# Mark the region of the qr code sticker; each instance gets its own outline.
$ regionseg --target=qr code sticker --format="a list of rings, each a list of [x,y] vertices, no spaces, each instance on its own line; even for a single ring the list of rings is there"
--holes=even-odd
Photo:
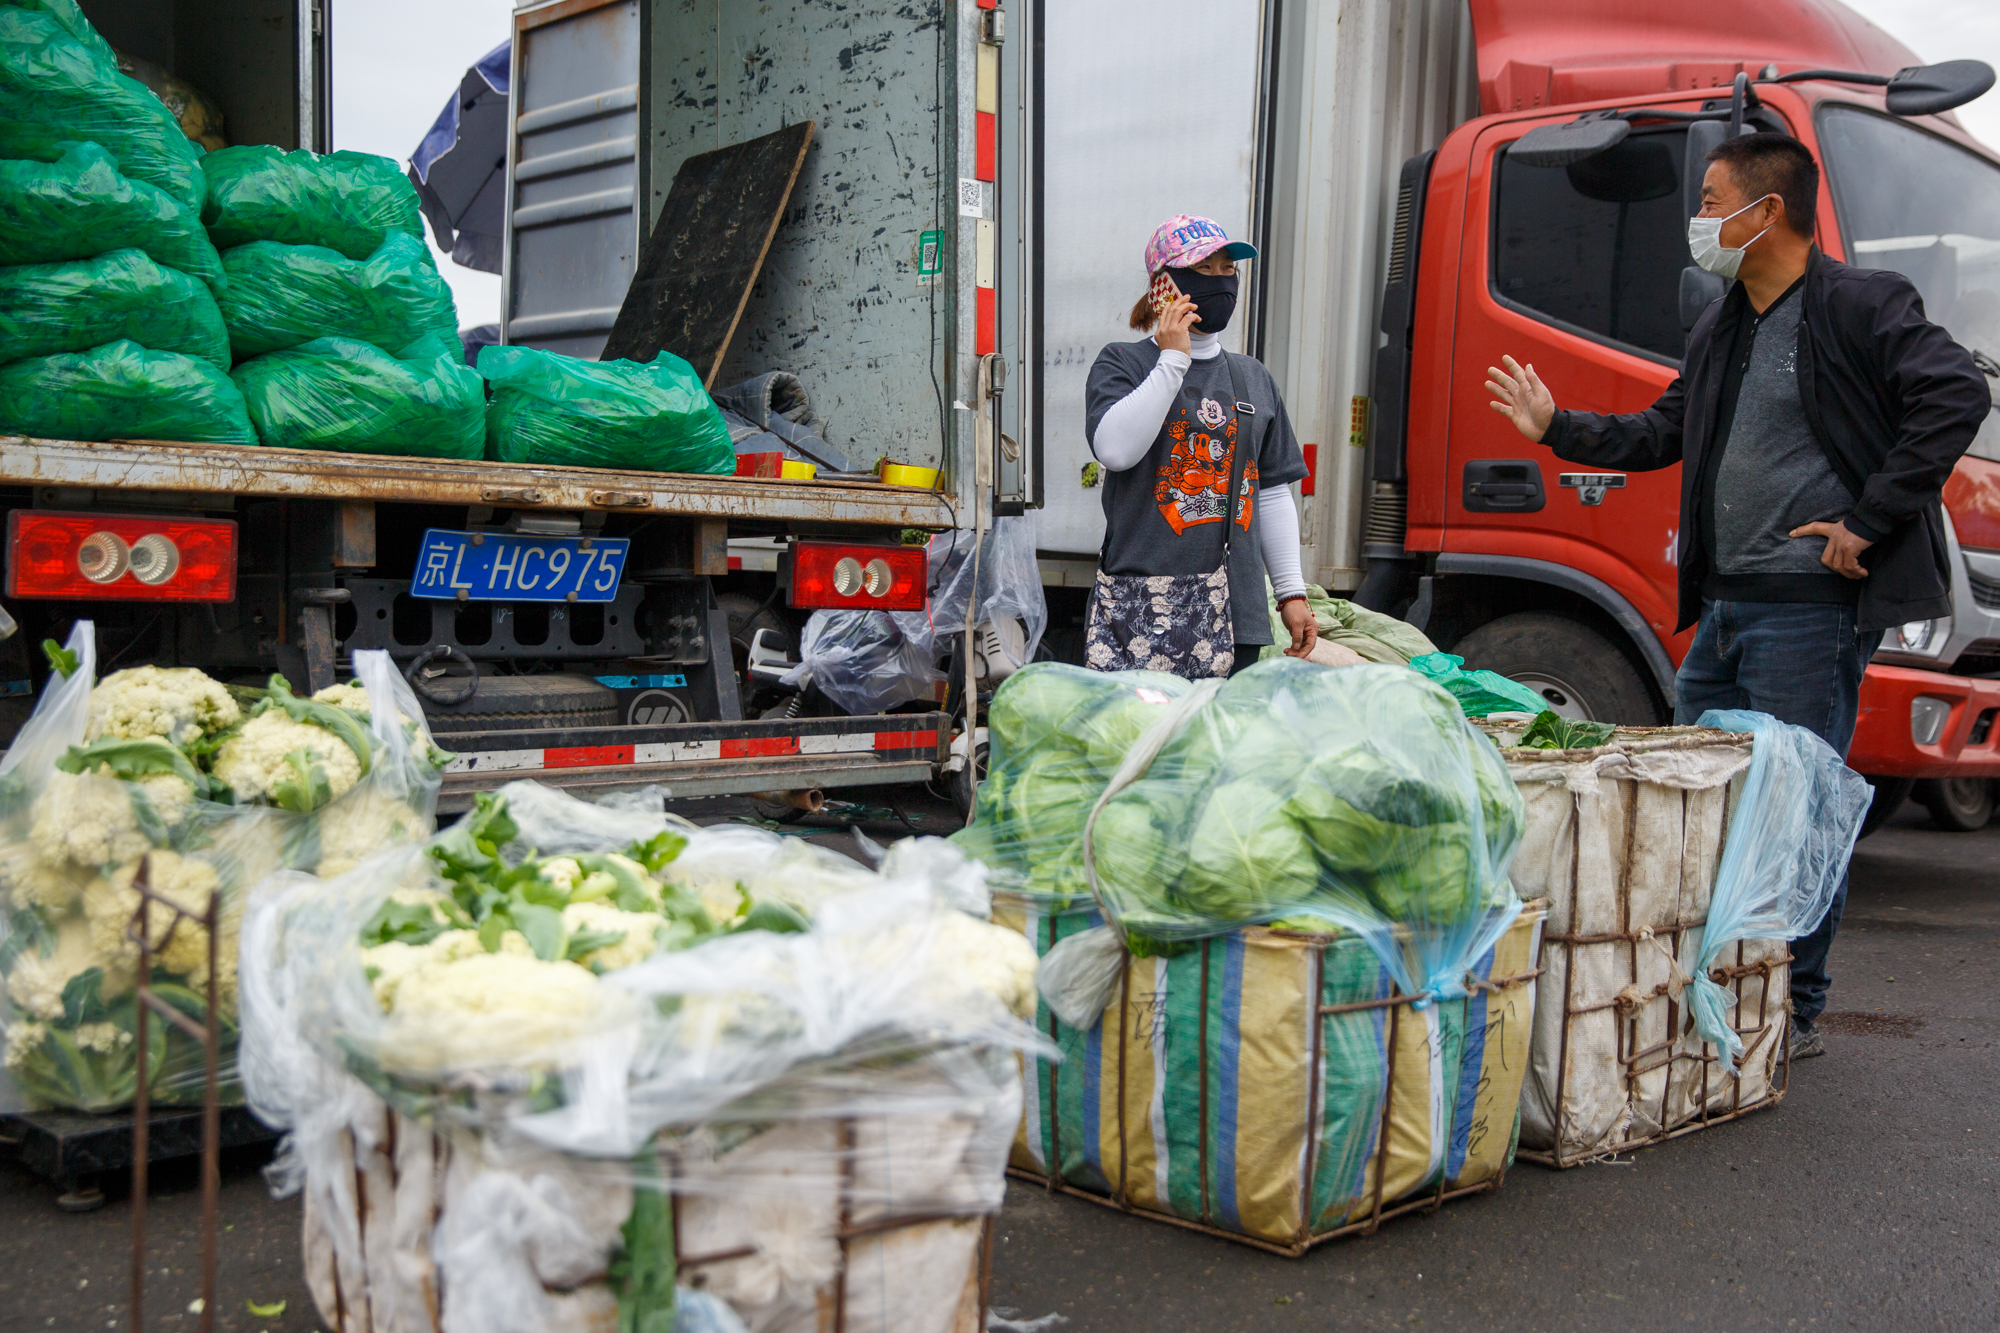
[[[975,179],[960,178],[958,211],[961,216],[984,217],[984,188],[982,182]]]

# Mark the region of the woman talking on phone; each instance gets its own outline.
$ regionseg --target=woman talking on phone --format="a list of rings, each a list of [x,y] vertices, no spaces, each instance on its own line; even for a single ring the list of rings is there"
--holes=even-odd
[[[1219,342],[1238,301],[1237,261],[1256,257],[1252,244],[1230,241],[1217,222],[1182,214],[1156,228],[1144,252],[1151,287],[1131,311],[1130,326],[1151,337],[1103,348],[1086,383],[1086,435],[1105,476],[1102,504],[1107,524],[1087,627],[1086,664],[1097,670],[1151,669],[1195,679],[1228,676],[1252,663],[1271,638],[1264,577],[1269,573],[1295,658],[1309,655],[1318,636],[1302,578],[1298,514],[1289,487],[1308,473],[1274,380],[1258,360],[1225,352]]]

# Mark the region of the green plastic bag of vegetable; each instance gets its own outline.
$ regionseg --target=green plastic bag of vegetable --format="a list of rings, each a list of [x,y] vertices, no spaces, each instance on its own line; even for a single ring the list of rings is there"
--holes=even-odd
[[[144,348],[129,340],[119,340],[91,350],[18,361],[0,368],[0,431],[47,438],[86,441],[134,439],[241,444],[257,443],[240,393],[227,374],[205,360]]]
[[[328,337],[245,361],[233,371],[260,439],[268,446],[375,454],[475,459],[483,455],[485,399],[479,374],[463,364],[462,355],[436,338],[426,339],[394,356],[358,339]]]
[[[231,364],[229,341],[217,303],[205,284],[178,270],[160,265],[140,249],[121,249],[87,260],[0,268],[0,363],[64,352],[80,352],[125,338],[152,350],[175,352],[209,361],[226,372]]]
[[[197,277],[219,298],[225,284],[222,263],[195,211],[155,186],[123,176],[111,154],[96,143],[71,143],[52,164],[28,159],[0,160],[0,265],[42,264],[89,258],[126,247],[143,250],[157,262]]]
[[[1449,690],[1459,700],[1466,717],[1479,717],[1498,712],[1525,712],[1537,715],[1547,707],[1546,701],[1532,689],[1491,671],[1483,670],[1463,671],[1465,659],[1457,655],[1439,652],[1419,656],[1410,660],[1410,667]]]
[[[220,307],[233,354],[241,359],[298,346],[321,337],[348,338],[387,348],[403,348],[429,333],[455,340],[458,323],[450,289],[431,263],[423,243],[400,232],[392,233],[367,260],[355,261],[328,247],[261,241],[235,246],[221,256],[229,283]]]
[[[51,19],[69,36],[87,48],[95,55],[115,65],[116,55],[112,48],[83,15],[75,0],[8,0],[9,4],[22,9],[43,14]]]
[[[683,359],[663,351],[647,364],[628,361],[592,362],[526,347],[493,345],[480,349],[479,371],[494,387],[487,418],[488,456],[504,461],[680,473],[727,474],[734,471],[735,455],[725,422],[694,369]]]
[[[91,140],[110,152],[125,176],[153,184],[190,209],[200,209],[204,188],[198,148],[187,139],[165,105],[142,84],[119,73],[112,61],[69,35],[53,15],[0,6],[0,157],[56,161],[69,143]]]
[[[215,245],[222,250],[259,240],[331,248],[353,260],[367,260],[390,234],[400,232],[424,242],[417,192],[393,159],[346,150],[324,155],[304,150],[284,151],[268,145],[239,145],[212,152],[201,162],[207,190],[200,212]]]

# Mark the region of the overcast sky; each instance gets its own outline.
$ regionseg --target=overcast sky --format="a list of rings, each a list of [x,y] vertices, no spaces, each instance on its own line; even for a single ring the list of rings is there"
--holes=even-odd
[[[335,147],[382,154],[405,162],[449,98],[466,68],[508,36],[511,0],[334,0]],[[1848,0],[1850,6],[1903,42],[1927,62],[1976,57],[2000,68],[2000,0]],[[461,327],[493,322],[498,319],[499,277],[461,268],[440,255],[440,267],[455,289]],[[2000,148],[2000,91],[1994,91],[1958,112],[1968,130],[1988,144]]]

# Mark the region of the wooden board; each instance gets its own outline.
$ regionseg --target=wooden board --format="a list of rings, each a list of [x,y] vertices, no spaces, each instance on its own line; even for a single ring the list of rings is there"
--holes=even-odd
[[[688,360],[711,389],[775,236],[817,125],[806,120],[762,137],[689,157],[680,165],[657,225],[641,253],[637,269],[600,359],[625,358],[645,363],[663,349]]]

